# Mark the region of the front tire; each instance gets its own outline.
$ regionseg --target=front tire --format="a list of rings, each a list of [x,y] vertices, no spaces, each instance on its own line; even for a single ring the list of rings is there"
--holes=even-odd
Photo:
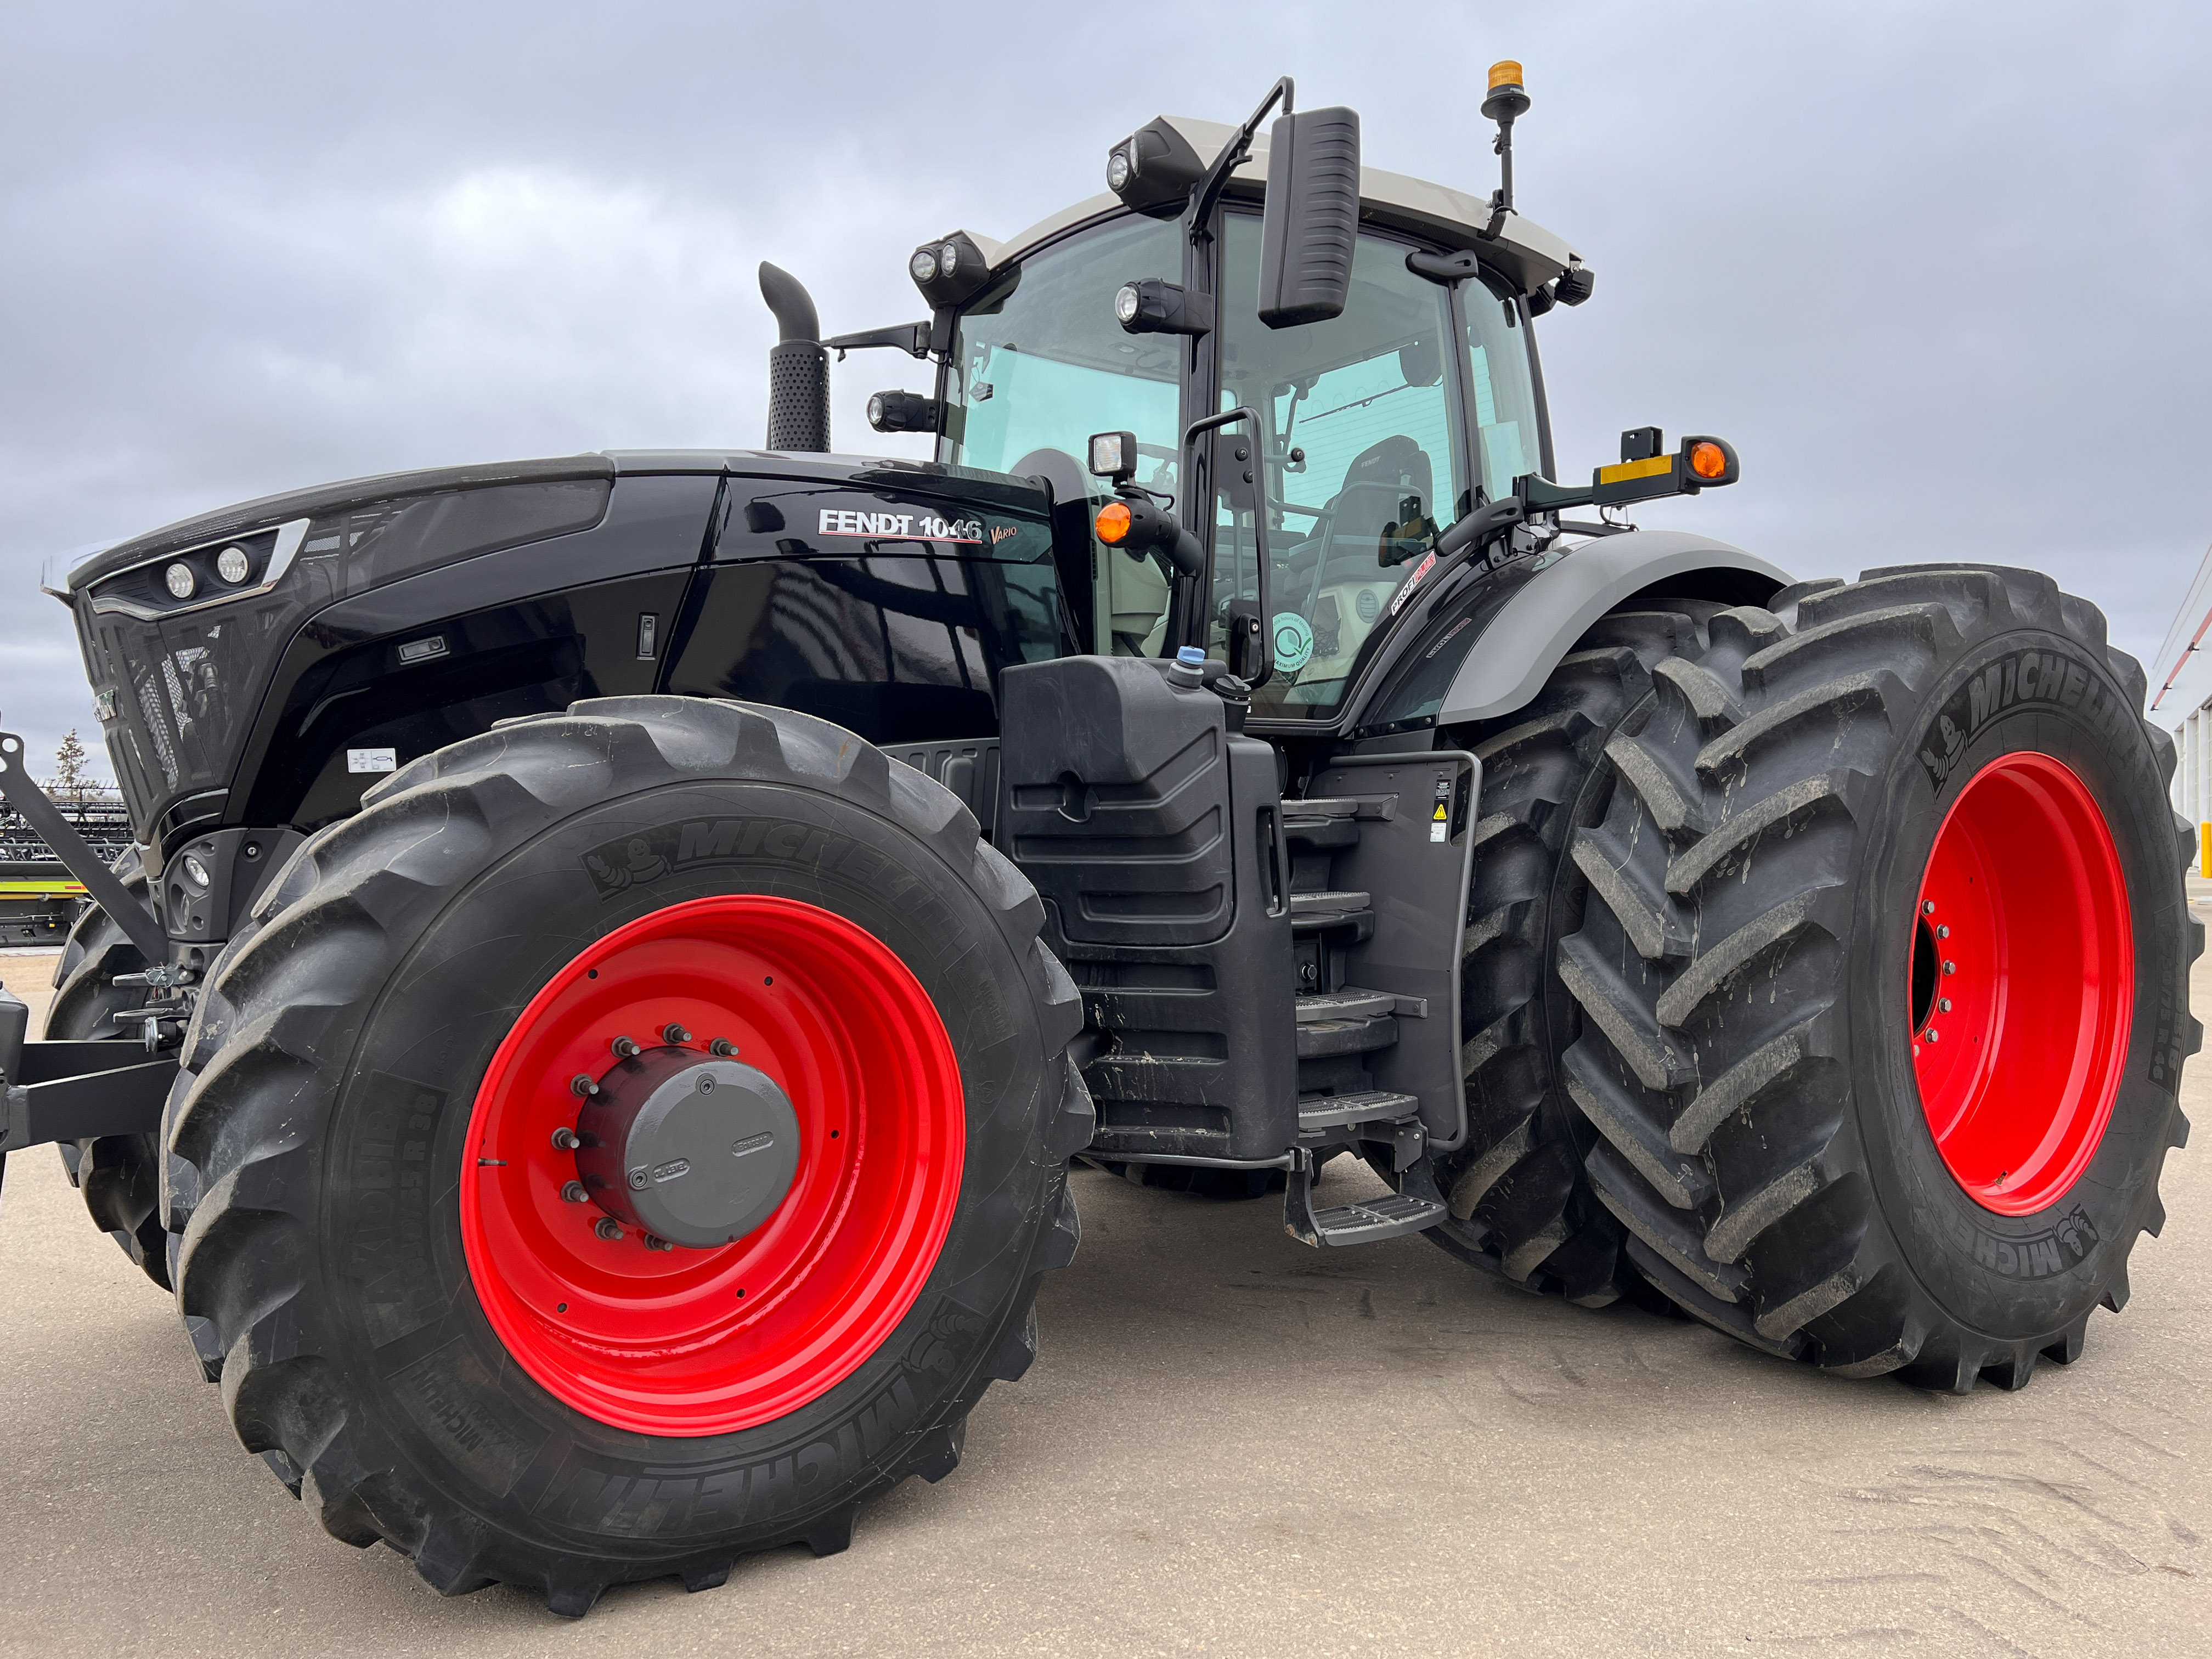
[[[786,710],[635,696],[506,726],[410,764],[301,852],[218,966],[186,1046],[191,1080],[172,1135],[198,1186],[180,1259],[180,1304],[220,1334],[226,1400],[242,1441],[316,1494],[325,1528],[350,1543],[391,1542],[447,1594],[495,1580],[538,1588],[556,1613],[580,1614],[608,1583],[674,1573],[693,1589],[720,1583],[737,1554],[804,1541],[822,1554],[844,1547],[859,1507],[914,1473],[938,1480],[957,1462],[968,1412],[992,1379],[1018,1376],[1032,1354],[1037,1277],[1071,1257],[1077,1231],[1064,1159],[1089,1139],[1089,1103],[1064,1053],[1082,1018],[1074,986],[1038,941],[1039,902],[951,794],[839,728]],[[727,1126],[623,1170],[609,1114],[637,1081],[697,1072]],[[787,1158],[763,1192],[702,1219],[684,1194]]]
[[[160,1137],[150,1133],[93,1138],[61,1143],[58,1149],[72,1184],[78,1188],[94,1221],[162,1291],[171,1290],[167,1231],[160,1202],[161,1157]],[[118,1024],[112,1016],[147,1003],[152,993],[113,983],[117,975],[143,973],[149,964],[120,926],[96,903],[88,902],[72,926],[53,977],[55,990],[42,1028],[46,1040],[89,1041],[134,1036],[135,1033]],[[117,861],[113,870],[128,890],[143,896],[149,886],[138,850],[133,847]]]
[[[1714,617],[1705,657],[1662,667],[1657,708],[1607,753],[1622,785],[1603,823],[1580,832],[1577,859],[1594,875],[1583,927],[1560,946],[1559,976],[1587,1017],[1565,1070],[1601,1138],[1586,1161],[1592,1188],[1628,1230],[1631,1260],[1683,1310],[1751,1345],[1850,1376],[1887,1373],[1963,1394],[1981,1376],[2018,1389],[2040,1358],[2074,1360],[2093,1309],[2122,1307],[2135,1239],[2164,1221],[2155,1187],[2166,1152],[2185,1139],[2178,1079],[2202,1032],[2188,1012],[2188,967],[2203,946],[2181,881],[2191,837],[2167,805],[2172,745],[2140,718],[2145,679],[2133,660],[2107,647],[2102,615],[2033,571],[1913,566],[1784,592],[1771,611],[1744,606]]]

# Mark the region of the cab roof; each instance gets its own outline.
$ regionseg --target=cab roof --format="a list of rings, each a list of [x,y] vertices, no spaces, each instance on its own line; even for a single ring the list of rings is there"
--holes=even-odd
[[[1492,216],[1488,199],[1396,173],[1363,165],[1361,173],[1362,220],[1421,234],[1450,250],[1474,249],[1483,263],[1527,293],[1583,262],[1578,252],[1554,234],[1516,212],[1508,211],[1496,239],[1483,234]],[[1019,259],[1073,226],[1123,210],[1117,197],[1102,192],[1048,216],[1004,243],[967,231],[995,270]],[[1177,131],[1204,162],[1211,163],[1237,130],[1230,125],[1186,117],[1161,118]],[[1268,139],[1264,132],[1254,135],[1250,156],[1232,172],[1227,192],[1231,197],[1256,198],[1267,179]]]

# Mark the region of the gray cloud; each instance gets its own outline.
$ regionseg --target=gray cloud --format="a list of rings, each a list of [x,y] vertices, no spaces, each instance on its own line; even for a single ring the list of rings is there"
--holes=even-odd
[[[770,327],[750,273],[767,257],[808,281],[832,330],[915,316],[902,258],[916,240],[957,225],[1001,236],[1097,188],[1106,144],[1157,112],[1238,118],[1279,71],[1297,75],[1302,101],[1358,106],[1371,163],[1486,191],[1495,167],[1476,106],[1492,58],[1522,58],[1537,103],[1518,131],[1521,205],[1578,246],[1600,275],[1597,299],[1540,330],[1563,471],[1607,460],[1622,425],[1722,432],[1746,457],[1741,486],[1644,516],[1709,529],[1810,575],[1929,558],[1992,558],[2042,567],[2106,608],[2120,644],[2148,653],[2212,534],[2212,472],[2199,458],[2212,360],[2199,305],[2212,255],[2205,82],[2212,27],[2195,7],[1927,5],[1231,6],[1145,16],[1120,9],[400,4],[374,8],[97,5],[12,15],[0,209],[0,460],[10,486],[0,503],[0,706],[40,754],[90,715],[64,611],[33,591],[47,556],[255,493],[398,467],[608,447],[757,443]],[[840,447],[906,450],[866,431],[865,394],[923,378],[896,354],[869,353],[838,370]]]

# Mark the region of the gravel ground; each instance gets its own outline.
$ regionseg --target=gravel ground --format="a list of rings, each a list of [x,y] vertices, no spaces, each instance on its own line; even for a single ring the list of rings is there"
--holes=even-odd
[[[2212,1653],[2212,1496],[2198,1470],[2212,1460],[2207,1282],[2212,1282],[2212,1166],[2200,1150],[2168,1161],[2166,1237],[2138,1248],[2125,1316],[2096,1316],[2081,1364],[2041,1369],[2026,1392],[1933,1397],[1891,1382],[1841,1382],[1741,1350],[1696,1325],[1534,1299],[1460,1267],[1421,1238],[1322,1254],[1288,1240],[1273,1201],[1220,1206],[1078,1173],[1085,1243],[1042,1300],[1042,1357],[1022,1384],[994,1388],[974,1418],[963,1466],[938,1487],[911,1482],[864,1516],[850,1552],[817,1562],[797,1548],[742,1563],[726,1589],[688,1596],[672,1583],[615,1590],[580,1625],[504,1589],[443,1601],[392,1552],[337,1544],[234,1439],[166,1299],[92,1230],[50,1150],[11,1159],[0,1232],[0,1389],[10,1435],[0,1483],[0,1652],[232,1656],[337,1646],[376,1655],[1226,1653],[1579,1655],[1790,1653],[2148,1655]],[[36,1003],[52,955],[0,954],[0,979]],[[2201,1125],[2212,1100],[2201,1060],[2184,1095]],[[1325,1192],[1367,1178],[1333,1170]]]

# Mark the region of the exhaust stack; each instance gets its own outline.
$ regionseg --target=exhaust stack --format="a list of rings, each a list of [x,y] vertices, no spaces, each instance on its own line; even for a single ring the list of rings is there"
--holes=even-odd
[[[826,453],[830,447],[829,359],[819,340],[818,314],[811,296],[795,276],[764,261],[758,270],[763,297],[778,321],[781,339],[769,353],[769,395],[766,443],[768,449]]]

